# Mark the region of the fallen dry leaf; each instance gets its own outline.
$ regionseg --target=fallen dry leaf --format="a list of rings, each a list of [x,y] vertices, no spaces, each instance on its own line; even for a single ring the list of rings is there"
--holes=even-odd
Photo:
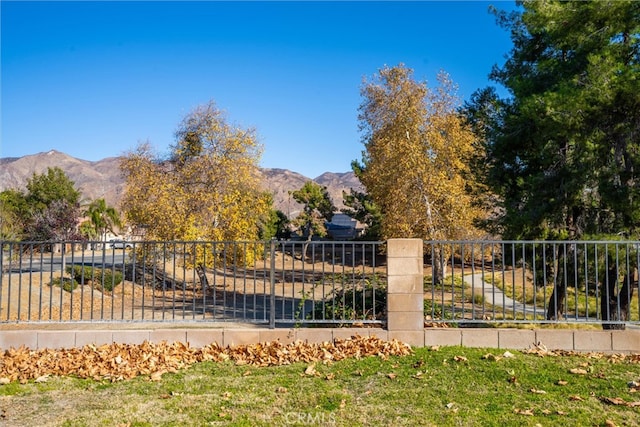
[[[570,373],[580,375],[584,375],[588,374],[588,371],[584,369],[580,368],[573,368],[569,370]]]
[[[562,386],[566,386],[568,383],[567,381],[563,380],[558,380],[556,383],[556,385]]]
[[[627,402],[623,399],[615,397],[616,398],[605,397],[601,397],[600,400],[605,403],[612,405],[621,406],[627,406]]]
[[[395,379],[397,376],[397,374],[393,373],[389,373],[388,375],[387,373],[387,377],[391,379]]]
[[[161,381],[164,371],[159,371],[152,373],[150,376],[150,380],[155,382],[160,381]]]
[[[481,358],[483,359],[493,361],[498,361],[502,359],[502,356],[498,356],[491,353],[487,353]]]
[[[71,375],[81,378],[89,378],[100,381],[105,380],[113,382],[129,379],[143,375],[149,376],[153,380],[160,380],[161,373],[176,372],[198,362],[207,361],[222,362],[231,361],[239,365],[258,366],[274,366],[302,362],[310,364],[320,362],[324,363],[352,358],[400,356],[412,354],[411,346],[395,340],[385,341],[376,337],[365,337],[355,336],[350,339],[336,339],[332,342],[317,344],[299,341],[285,345],[278,341],[258,344],[222,347],[216,343],[195,349],[184,343],[177,342],[170,344],[165,342],[155,343],[145,342],[137,345],[116,343],[98,346],[88,345],[81,348],[61,349],[45,349],[31,350],[23,346],[17,349],[11,348],[3,352],[0,367],[0,384],[8,384],[12,382],[26,383],[31,380],[42,380],[48,376],[64,376]],[[246,370],[243,376],[251,375],[251,371]]]
[[[584,401],[584,400],[581,396],[577,395],[571,395],[570,397],[569,395],[569,400],[574,401]]]
[[[533,416],[534,414],[533,410],[531,409],[515,409],[514,412],[515,414],[529,416]]]
[[[546,394],[547,392],[543,390],[532,388],[529,390],[531,393],[538,394]]]
[[[47,382],[48,380],[50,375],[49,374],[45,374],[45,375],[40,376],[37,378],[35,380],[36,383],[40,383]]]

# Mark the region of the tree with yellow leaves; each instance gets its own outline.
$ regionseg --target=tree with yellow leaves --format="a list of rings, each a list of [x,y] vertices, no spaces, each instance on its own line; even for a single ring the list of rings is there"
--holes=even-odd
[[[359,109],[359,120],[364,147],[362,163],[355,166],[362,169],[360,178],[372,200],[382,211],[381,233],[383,238],[419,238],[427,240],[460,239],[473,237],[477,231],[473,225],[480,213],[474,206],[467,190],[467,159],[473,149],[474,136],[456,110],[458,100],[455,95],[456,87],[447,74],[441,71],[438,76],[439,86],[434,90],[427,87],[426,83],[414,81],[412,70],[401,64],[394,67],[383,67],[371,81],[365,81],[361,90],[363,101]],[[445,262],[434,275],[440,277],[444,274]],[[433,257],[444,258],[441,254],[433,253]]]
[[[139,145],[136,150],[125,156],[121,164],[121,169],[126,180],[126,187],[122,202],[122,209],[129,224],[146,227],[147,239],[168,240],[199,240],[224,241],[257,240],[260,226],[268,216],[270,207],[270,197],[261,187],[258,165],[262,150],[253,129],[245,129],[229,124],[213,101],[196,108],[184,118],[175,134],[176,140],[167,159],[159,160],[148,143]]]

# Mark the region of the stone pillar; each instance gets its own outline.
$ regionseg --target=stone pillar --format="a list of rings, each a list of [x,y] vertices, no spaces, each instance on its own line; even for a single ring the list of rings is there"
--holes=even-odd
[[[387,277],[388,281],[387,310],[387,329],[392,336],[413,345],[424,345],[424,330],[423,255],[423,241],[419,239],[389,239],[387,243]]]

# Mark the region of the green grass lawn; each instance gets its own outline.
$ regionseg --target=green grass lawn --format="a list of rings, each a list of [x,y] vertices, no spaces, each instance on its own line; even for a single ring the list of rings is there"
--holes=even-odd
[[[284,366],[260,367],[223,362],[201,362],[181,371],[165,374],[153,381],[147,376],[116,382],[90,380],[70,377],[50,377],[45,381],[14,382],[0,386],[0,425],[20,426],[45,425],[76,426],[197,426],[220,425],[243,426],[303,425],[370,426],[505,426],[567,426],[640,426],[640,408],[632,402],[640,402],[640,385],[640,365],[638,357],[591,357],[587,355],[549,356],[512,351],[513,357],[505,357],[505,350],[444,347],[439,349],[416,349],[408,356],[354,358],[328,364],[297,363]]]

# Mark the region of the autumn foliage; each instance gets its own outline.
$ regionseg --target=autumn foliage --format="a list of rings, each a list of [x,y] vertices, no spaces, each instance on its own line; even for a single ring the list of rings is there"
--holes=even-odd
[[[233,241],[254,240],[258,238],[260,226],[268,216],[270,198],[261,188],[258,164],[262,149],[253,130],[240,128],[229,124],[220,110],[212,102],[197,108],[184,118],[176,133],[176,141],[168,158],[159,159],[148,144],[142,144],[122,160],[121,169],[126,180],[126,189],[121,202],[128,224],[144,227],[146,231],[145,240],[186,240]]]
[[[44,381],[50,376],[74,376],[80,378],[117,381],[146,375],[153,381],[159,380],[163,374],[186,368],[198,362],[209,361],[221,362],[230,361],[238,365],[265,366],[286,365],[299,362],[310,363],[328,363],[349,358],[401,356],[413,353],[410,346],[395,340],[385,341],[375,337],[365,337],[355,336],[350,339],[315,344],[299,341],[289,344],[284,344],[277,341],[255,344],[223,347],[215,343],[199,348],[192,348],[188,344],[177,342],[171,344],[164,342],[155,344],[148,342],[139,345],[115,343],[101,346],[87,345],[81,348],[65,349],[49,349],[31,350],[24,347],[6,350],[0,359],[0,384],[17,381],[24,382],[31,380],[39,382]],[[311,375],[312,369],[306,371]]]
[[[456,111],[455,85],[445,73],[438,75],[439,87],[431,90],[425,83],[414,81],[411,70],[401,65],[394,67],[385,67],[372,79],[364,83],[361,92],[363,98],[359,117],[364,147],[360,178],[371,198],[382,211],[382,238],[388,238],[459,239],[471,237],[475,232],[474,222],[481,214],[473,204],[468,190],[467,160],[473,148],[474,136]]]

